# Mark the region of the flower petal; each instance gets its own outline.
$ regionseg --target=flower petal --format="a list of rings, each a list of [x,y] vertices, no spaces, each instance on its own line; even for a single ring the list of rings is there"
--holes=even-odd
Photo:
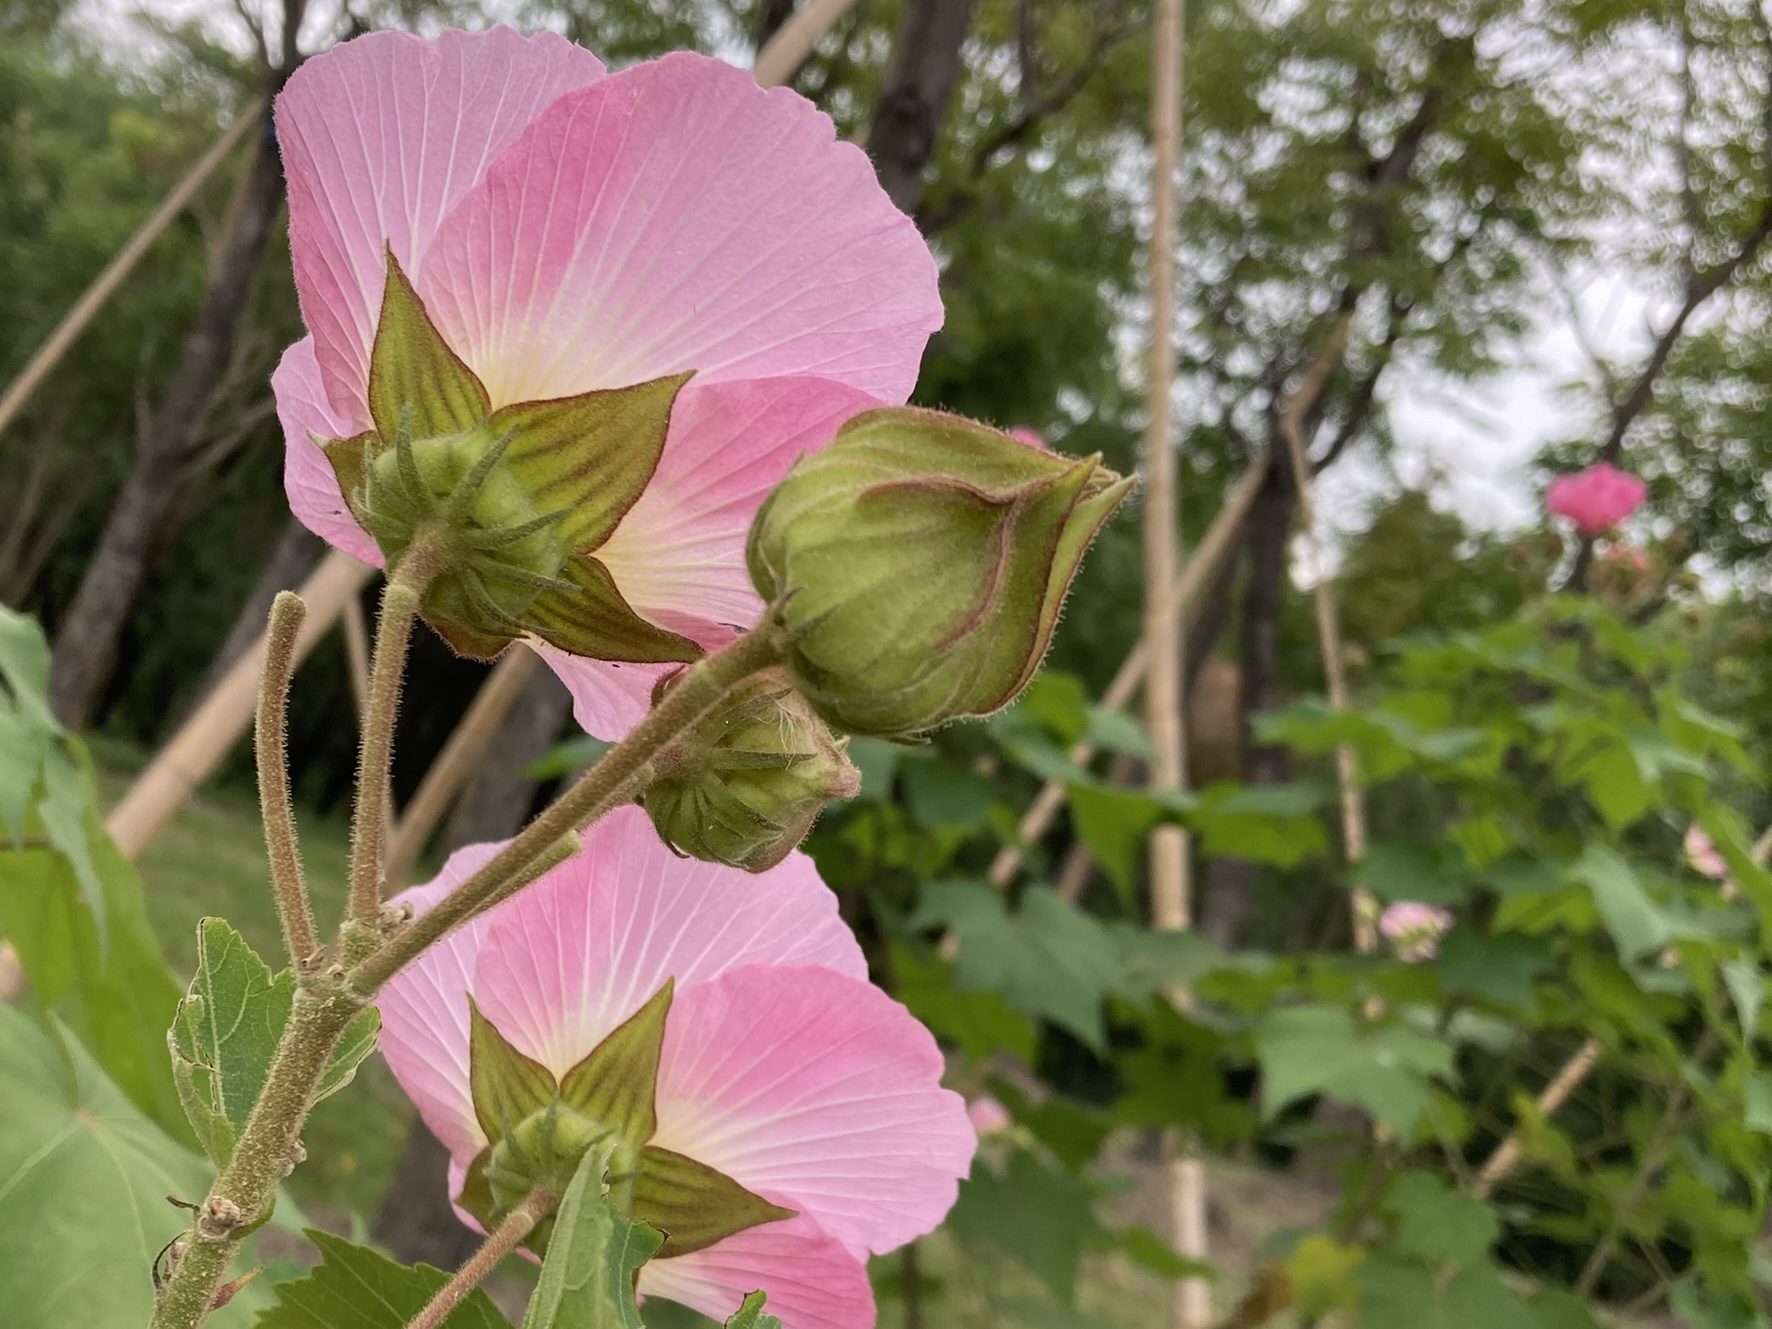
[[[680,993],[667,1028],[657,1095],[658,1129],[652,1142],[717,1169],[750,1190],[809,1214],[827,1231],[858,1252],[882,1253],[934,1228],[951,1208],[978,1143],[961,1097],[940,1087],[943,1059],[932,1035],[898,1003],[867,982],[822,968],[748,966]]]
[[[286,438],[284,487],[293,512],[305,526],[333,546],[373,566],[382,566],[384,559],[373,539],[359,526],[344,502],[335,472],[313,437],[331,438],[348,437],[354,432],[345,421],[335,414],[327,401],[312,337],[305,337],[286,350],[271,378],[277,411]]]
[[[485,1143],[474,1112],[469,1079],[469,996],[475,963],[489,923],[484,915],[453,931],[389,980],[376,1000],[382,1019],[379,1047],[395,1076],[435,1136],[465,1165]],[[390,903],[410,906],[416,914],[421,914],[490,860],[502,846],[496,843],[465,846],[451,855],[434,881],[398,894]],[[457,1179],[452,1176],[451,1196],[458,1190]]]
[[[736,966],[779,964],[809,974],[866,975],[865,960],[809,858],[797,853],[762,875],[677,857],[660,841],[644,812],[632,805],[614,811],[585,833],[585,850],[494,911],[474,972],[473,990],[483,1012],[512,1044],[559,1075],[570,1069],[674,977],[678,1000]]]
[[[878,403],[857,389],[823,378],[785,377],[709,384],[693,380],[676,401],[662,458],[646,490],[597,554],[632,607],[641,614],[712,647],[734,627],[748,627],[757,620],[763,607],[746,570],[744,551],[749,528],[763,500],[801,455],[824,447],[847,420]]]
[[[479,33],[446,30],[434,41],[399,32],[370,33],[305,62],[278,97],[276,123],[288,181],[292,255],[304,319],[315,337],[328,397],[351,435],[369,427],[364,388],[389,247],[409,274],[416,270],[446,213],[480,180],[489,165],[557,96],[601,79],[605,68],[592,54],[552,33],[525,38],[506,26]]]
[[[443,224],[417,276],[418,291],[450,343],[481,376],[497,405],[628,385],[693,368],[702,382],[813,373],[901,403],[913,386],[924,345],[942,318],[934,260],[913,223],[891,204],[860,148],[837,142],[830,119],[789,89],[762,90],[749,73],[707,57],[678,52],[632,68],[560,98],[507,150]]]
[[[622,739],[648,713],[652,692],[659,679],[680,665],[608,662],[577,656],[532,638],[526,642],[567,688],[572,697],[575,721],[590,735],[613,742]]]
[[[766,1313],[779,1318],[784,1329],[874,1329],[876,1309],[864,1262],[804,1214],[792,1219],[752,1228],[685,1256],[650,1261],[639,1271],[638,1290],[644,1297],[661,1297],[689,1307],[723,1324],[748,1293],[761,1289],[767,1293]]]

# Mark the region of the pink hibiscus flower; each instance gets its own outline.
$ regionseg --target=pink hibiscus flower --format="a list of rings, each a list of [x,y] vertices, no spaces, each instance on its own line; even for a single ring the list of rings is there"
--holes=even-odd
[[[1389,905],[1380,917],[1379,928],[1383,936],[1390,941],[1397,958],[1406,963],[1419,963],[1433,958],[1437,954],[1438,940],[1453,926],[1454,918],[1450,912],[1437,906],[1415,901],[1401,901]]]
[[[1549,485],[1546,496],[1546,508],[1552,514],[1570,519],[1584,536],[1598,535],[1616,525],[1637,510],[1646,497],[1646,484],[1639,478],[1603,462],[1579,473],[1557,477]]]
[[[863,955],[808,858],[798,853],[761,875],[672,856],[637,808],[613,812],[587,832],[584,852],[452,935],[386,984],[380,1000],[383,1053],[429,1127],[451,1151],[451,1194],[460,1200],[493,1149],[470,1085],[470,1002],[508,1045],[563,1081],[616,1031],[642,1023],[640,1012],[666,1004],[650,1128],[640,1150],[633,1214],[678,1232],[640,1273],[639,1290],[723,1319],[759,1287],[786,1329],[868,1329],[876,1319],[864,1262],[936,1227],[951,1206],[977,1144],[962,1097],[939,1087],[944,1061],[932,1036],[901,1006],[867,981]],[[653,1159],[716,1174],[744,1200],[739,1229],[698,1244],[689,1227],[660,1219],[647,1173]],[[496,851],[477,845],[454,854],[437,880],[400,897],[420,913]],[[580,1077],[580,1093],[612,1092]]]
[[[694,373],[671,404],[661,452],[642,492],[570,552],[631,613],[690,649],[715,647],[754,622],[761,608],[744,569],[743,542],[756,507],[801,453],[820,447],[860,408],[908,398],[927,338],[942,322],[934,261],[912,222],[890,204],[861,150],[837,141],[831,120],[788,89],[762,90],[744,70],[684,52],[608,75],[596,57],[559,37],[496,29],[425,40],[405,33],[371,33],[306,62],[278,98],[277,121],[288,179],[293,267],[309,335],[288,350],[272,379],[287,440],[285,487],[299,519],[336,547],[379,566],[384,556],[355,514],[321,442],[357,438],[373,428],[369,371],[391,258],[406,275],[432,326],[481,387],[475,409],[486,414]],[[620,738],[642,714],[665,662],[569,654],[530,635],[528,639],[573,691],[579,722],[599,737]]]

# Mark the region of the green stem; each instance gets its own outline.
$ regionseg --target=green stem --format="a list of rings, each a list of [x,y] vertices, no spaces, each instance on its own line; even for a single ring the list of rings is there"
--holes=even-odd
[[[409,644],[425,587],[434,574],[431,561],[417,544],[406,554],[383,593],[362,727],[350,852],[348,917],[360,933],[375,928],[380,915],[393,740]]]
[[[640,724],[479,871],[350,970],[350,987],[367,998],[412,958],[507,894],[506,885],[529,868],[533,861],[615,807],[634,799],[654,777],[654,759],[719,703],[727,692],[764,668],[780,663],[780,642],[764,627],[742,637],[688,669]]]
[[[406,1329],[438,1329],[453,1310],[457,1308],[530,1233],[556,1206],[558,1197],[550,1190],[539,1187],[530,1192],[495,1228],[485,1241],[438,1291]]]
[[[287,764],[287,700],[295,664],[296,640],[306,612],[305,603],[291,591],[279,592],[270,611],[255,724],[255,751],[261,808],[270,877],[284,940],[292,964],[299,973],[313,961],[319,950],[314,917],[303,874]]]

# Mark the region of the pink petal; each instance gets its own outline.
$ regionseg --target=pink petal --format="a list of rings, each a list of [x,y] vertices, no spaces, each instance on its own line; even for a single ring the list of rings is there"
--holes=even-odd
[[[662,676],[679,666],[604,662],[573,655],[531,638],[527,643],[571,692],[576,722],[589,734],[610,741],[619,741],[648,713],[653,688]]]
[[[942,322],[934,261],[913,223],[890,204],[862,150],[837,141],[830,119],[789,89],[761,90],[748,73],[707,57],[678,52],[633,68],[560,98],[493,164],[485,179],[445,221],[417,277],[418,290],[448,341],[486,383],[495,405],[630,384],[691,368],[705,381],[809,374],[834,379],[897,403],[909,395],[928,336]]]
[[[648,1262],[640,1271],[637,1288],[644,1297],[661,1297],[689,1307],[721,1323],[732,1315],[748,1293],[761,1289],[767,1293],[766,1313],[780,1318],[784,1329],[874,1329],[876,1309],[864,1262],[804,1214],[795,1218],[752,1228],[689,1255]]]
[[[703,385],[693,380],[675,403],[665,449],[651,484],[598,553],[632,607],[652,621],[672,626],[706,645],[719,644],[710,629],[752,626],[763,608],[746,571],[744,552],[748,530],[762,501],[801,455],[824,447],[848,418],[879,403],[858,390],[826,379],[789,377]]]
[[[277,127],[288,180],[292,255],[304,319],[315,337],[327,394],[351,435],[369,426],[363,391],[385,270],[385,252],[389,246],[409,274],[418,267],[445,215],[480,179],[490,164],[557,96],[601,79],[605,68],[594,56],[553,33],[524,38],[506,26],[479,33],[446,30],[434,41],[399,32],[370,33],[309,60],[293,75],[277,100]]]
[[[379,549],[346,508],[333,468],[313,439],[314,434],[324,438],[349,437],[354,431],[332,411],[327,402],[311,337],[306,337],[287,348],[271,378],[279,419],[286,438],[284,489],[293,512],[306,527],[335,547],[371,565],[382,566],[384,559]]]
[[[423,953],[384,986],[377,1001],[382,1021],[379,1048],[403,1089],[414,1102],[429,1129],[459,1159],[470,1159],[485,1143],[473,1110],[468,1073],[468,1001],[475,961],[487,931],[487,916],[462,926]],[[479,843],[455,851],[433,882],[401,892],[391,903],[408,905],[420,915],[494,856],[501,845]]]
[[[824,1229],[857,1252],[884,1253],[937,1226],[955,1201],[958,1179],[967,1174],[977,1141],[961,1097],[940,1087],[944,1061],[933,1037],[900,1004],[860,978],[820,968],[750,966],[679,993],[669,1018],[659,1080],[657,1143],[718,1169],[752,1190],[812,1215]]]
[[[796,965],[796,972],[842,976],[853,986],[866,971],[865,959],[809,858],[797,853],[767,873],[757,874],[675,856],[663,845],[643,811],[631,805],[614,811],[585,833],[585,850],[494,911],[474,972],[474,992],[483,1012],[513,1045],[559,1074],[572,1067],[673,977],[678,999],[738,965]]]

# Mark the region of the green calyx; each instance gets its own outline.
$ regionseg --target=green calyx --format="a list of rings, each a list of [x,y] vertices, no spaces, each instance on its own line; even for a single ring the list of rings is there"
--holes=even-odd
[[[1098,458],[1070,459],[1024,444],[1008,435],[958,417],[912,408],[888,408],[862,414],[843,428],[829,448],[802,459],[761,508],[750,534],[746,557],[752,579],[787,638],[789,667],[795,685],[821,715],[842,731],[892,738],[913,737],[952,720],[988,714],[1010,703],[1031,678],[1048,648],[1065,595],[1091,540],[1135,485],[1102,466]]]
[[[754,1226],[791,1217],[794,1212],[769,1203],[710,1166],[651,1143],[657,1128],[655,1097],[660,1053],[674,987],[669,983],[577,1065],[558,1078],[510,1045],[475,1005],[470,1004],[470,1084],[476,1117],[490,1142],[470,1165],[457,1201],[490,1229],[538,1187],[561,1195],[587,1154],[598,1150],[608,1158],[605,1184],[618,1211],[658,1229],[666,1237],[657,1259],[688,1253]],[[537,1253],[544,1251],[553,1223],[544,1220],[526,1242]]]
[[[491,659],[512,640],[531,635],[574,654],[625,662],[690,662],[702,653],[694,643],[645,621],[631,608],[595,554],[649,483],[662,451],[673,403],[689,374],[574,397],[493,407],[482,383],[445,342],[404,273],[390,253],[382,308],[372,352],[367,397],[374,428],[349,439],[320,440],[353,515],[395,567],[419,546],[430,564],[422,615],[461,655]]]
[[[837,737],[793,689],[784,669],[760,673],[704,719],[680,743],[670,770],[646,790],[641,801],[663,839],[681,854],[757,872],[776,865],[804,839],[824,805],[833,798],[852,798],[860,789],[860,773],[844,754],[848,739]]]

